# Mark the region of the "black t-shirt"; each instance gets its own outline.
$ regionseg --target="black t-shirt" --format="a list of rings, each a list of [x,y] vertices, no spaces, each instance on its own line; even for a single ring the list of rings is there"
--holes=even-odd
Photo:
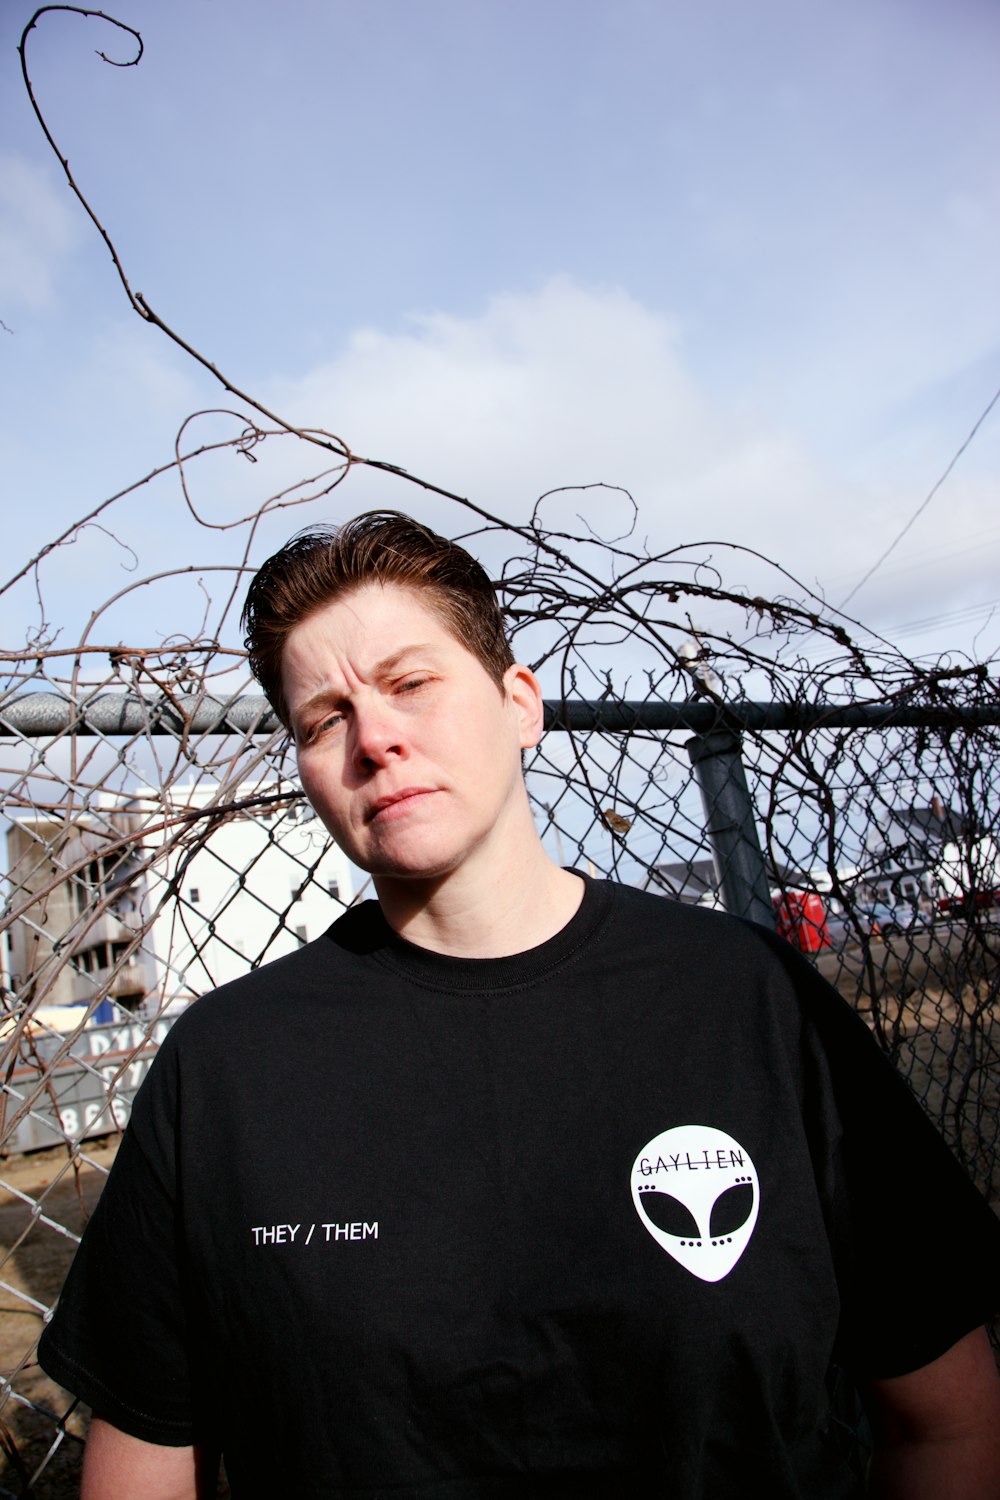
[[[548,944],[509,958],[463,961],[416,948],[393,935],[373,902],[348,912],[323,938],[196,1003],[173,1027],[137,1099],[129,1128],[39,1354],[47,1370],[126,1432],[155,1443],[221,1440],[234,1496],[413,1498],[657,1495],[702,1500],[744,1494],[748,1475],[768,1497],[846,1497],[855,1484],[825,1436],[827,1371],[835,1357],[862,1382],[925,1365],[997,1311],[1000,1227],[850,1009],[793,950],[762,928],[621,887],[589,881],[578,915]]]

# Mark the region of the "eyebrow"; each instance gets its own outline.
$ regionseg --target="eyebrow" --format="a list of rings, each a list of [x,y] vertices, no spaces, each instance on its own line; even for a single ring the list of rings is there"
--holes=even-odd
[[[415,643],[403,647],[374,664],[373,671],[374,675],[381,676],[391,671],[408,655],[415,652],[430,652],[432,656],[439,656],[439,649],[432,643]]]

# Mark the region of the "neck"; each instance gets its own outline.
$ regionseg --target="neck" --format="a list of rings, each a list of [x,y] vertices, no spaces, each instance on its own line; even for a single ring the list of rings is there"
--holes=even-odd
[[[492,857],[488,869],[469,868],[476,862],[467,861],[462,868],[432,880],[407,880],[375,876],[373,880],[386,920],[398,935],[419,946],[456,957],[481,958],[503,957],[539,946],[560,931],[573,917],[584,895],[581,877],[560,868],[548,857],[532,828],[532,840],[511,859]]]

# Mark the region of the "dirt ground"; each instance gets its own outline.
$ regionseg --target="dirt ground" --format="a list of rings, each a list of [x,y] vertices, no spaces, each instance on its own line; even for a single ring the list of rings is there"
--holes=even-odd
[[[98,1197],[118,1146],[119,1136],[88,1144],[78,1170],[69,1165],[65,1147],[12,1158],[5,1163],[0,1191],[0,1255],[3,1259],[0,1292],[0,1370],[15,1394],[33,1403],[37,1410],[12,1397],[0,1411],[0,1498],[31,1496],[41,1500],[69,1500],[77,1495],[82,1451],[90,1411],[48,1378],[32,1356],[25,1364],[25,1351],[42,1332],[42,1313],[32,1302],[51,1305],[59,1293],[75,1249],[75,1242],[43,1221],[47,1218],[79,1235]],[[32,1489],[27,1486],[58,1434],[52,1418],[66,1415],[65,1434]],[[38,1206],[37,1212],[15,1194],[24,1193]]]
[[[118,1135],[86,1143],[76,1171],[64,1147],[12,1157],[3,1163],[0,1201],[0,1373],[15,1394],[0,1408],[0,1500],[77,1500],[83,1448],[91,1411],[44,1374],[31,1352],[43,1326],[42,1309],[32,1303],[50,1306],[58,1296],[77,1244],[53,1226],[58,1225],[79,1235],[97,1200],[121,1140]],[[219,1498],[231,1494],[222,1474],[218,1488]],[[53,1450],[60,1418],[66,1432]],[[30,1483],[51,1448],[52,1453],[34,1484]]]
[[[857,946],[820,955],[818,968],[878,1034],[896,1065],[974,1181],[1000,1210],[1000,1012],[997,1005],[997,982],[1000,965],[1000,931],[991,927],[984,944],[970,944],[964,929],[952,927],[873,941],[869,952],[870,968]]]

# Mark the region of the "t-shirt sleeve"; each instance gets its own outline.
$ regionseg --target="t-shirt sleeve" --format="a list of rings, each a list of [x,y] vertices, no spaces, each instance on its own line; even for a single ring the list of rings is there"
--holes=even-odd
[[[53,1317],[39,1341],[39,1362],[53,1378],[80,1397],[111,1424],[142,1440],[168,1446],[184,1446],[197,1440],[190,1368],[190,1345],[175,1210],[173,1059],[168,1037],[139,1093],[111,1173],[84,1234]]]
[[[890,1378],[923,1367],[947,1351],[960,1338],[1000,1314],[1000,1219],[982,1196],[857,1013],[807,963],[781,945],[796,970],[807,1023],[823,1061],[823,1120],[819,1122],[828,1156],[826,1167],[828,1212],[842,1302],[841,1361],[859,1379]]]

